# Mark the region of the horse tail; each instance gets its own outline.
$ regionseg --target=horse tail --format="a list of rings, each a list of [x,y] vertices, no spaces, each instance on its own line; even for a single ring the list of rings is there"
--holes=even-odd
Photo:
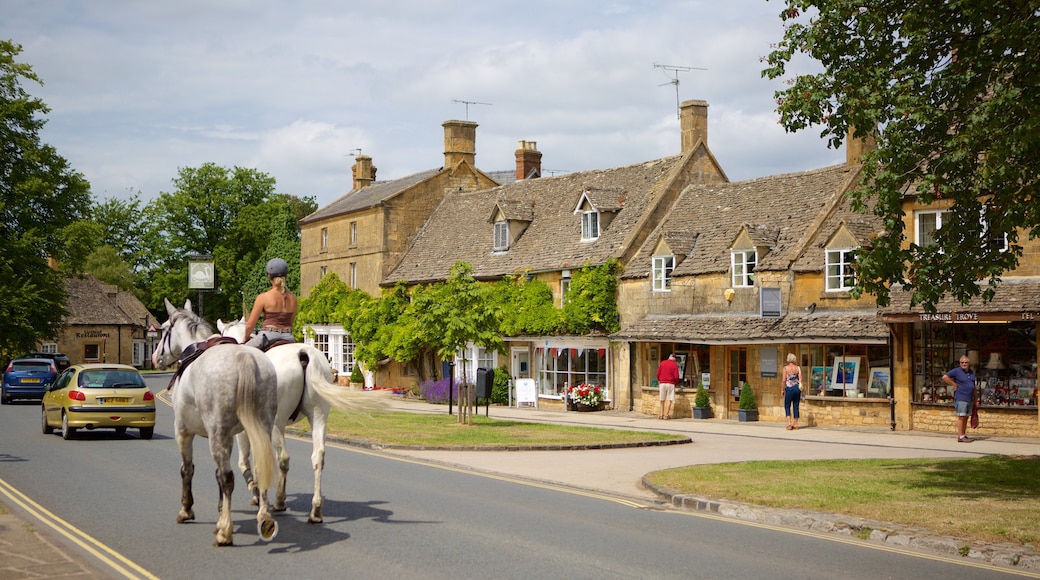
[[[301,363],[305,365],[305,388],[309,388],[311,392],[342,411],[358,411],[367,412],[387,410],[384,391],[374,392],[358,391],[341,387],[332,381],[331,366],[324,354],[315,348],[308,346],[300,350]]]
[[[275,477],[277,461],[272,439],[272,432],[276,407],[276,384],[273,369],[265,385],[261,384],[260,378],[262,371],[253,357],[247,353],[248,364],[241,366],[237,388],[237,413],[251,447],[254,478],[260,490],[271,489]],[[262,412],[264,404],[271,406],[267,413]]]

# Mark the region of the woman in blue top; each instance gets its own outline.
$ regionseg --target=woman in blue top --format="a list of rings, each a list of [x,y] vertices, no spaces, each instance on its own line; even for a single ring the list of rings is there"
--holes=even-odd
[[[954,403],[957,419],[958,441],[967,443],[972,441],[966,434],[968,419],[971,413],[974,396],[976,380],[974,372],[971,368],[971,360],[966,356],[961,356],[958,367],[946,372],[942,377],[943,382],[955,387],[954,398]]]
[[[795,354],[789,353],[787,356],[787,363],[783,368],[782,372],[783,380],[782,395],[784,399],[784,408],[787,421],[787,430],[798,430],[798,422],[800,415],[799,410],[801,395],[800,385],[802,381],[802,369],[796,364],[797,358]],[[792,406],[793,408],[793,420],[792,417]]]

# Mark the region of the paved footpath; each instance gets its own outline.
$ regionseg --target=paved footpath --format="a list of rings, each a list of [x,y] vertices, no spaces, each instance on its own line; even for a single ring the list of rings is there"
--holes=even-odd
[[[958,443],[954,435],[940,435],[873,429],[805,428],[788,432],[781,423],[766,421],[743,423],[729,420],[659,419],[655,416],[611,411],[592,413],[545,411],[533,408],[481,407],[478,414],[503,419],[679,433],[690,437],[690,444],[615,449],[503,451],[386,449],[388,454],[568,487],[682,509],[711,511],[726,516],[770,524],[811,529],[820,532],[855,534],[859,528],[872,528],[871,539],[901,546],[956,556],[964,540],[931,536],[925,531],[798,510],[777,510],[671,494],[644,486],[643,475],[658,470],[697,464],[770,459],[897,458],[975,457],[985,455],[1040,455],[1040,438],[1013,438],[978,436],[973,443]],[[100,571],[86,554],[72,550],[11,508],[6,497],[0,494],[0,580],[27,578],[56,579],[90,579],[115,577],[106,571]],[[973,546],[969,557],[1040,574],[1040,553],[1016,546]],[[447,414],[447,407],[393,397],[390,403],[394,410]]]

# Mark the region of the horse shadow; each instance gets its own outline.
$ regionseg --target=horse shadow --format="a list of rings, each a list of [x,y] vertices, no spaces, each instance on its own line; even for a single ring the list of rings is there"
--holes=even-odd
[[[311,496],[307,494],[290,494],[287,498],[287,511],[274,514],[279,524],[279,532],[268,553],[277,554],[307,552],[350,539],[352,534],[335,529],[334,525],[367,519],[389,524],[435,524],[440,522],[409,520],[394,520],[392,511],[378,507],[389,502],[379,500],[367,501],[338,501],[325,498],[323,509],[324,522],[320,524],[309,524],[306,519],[311,507]],[[247,509],[237,510],[245,516],[256,515],[253,511]]]

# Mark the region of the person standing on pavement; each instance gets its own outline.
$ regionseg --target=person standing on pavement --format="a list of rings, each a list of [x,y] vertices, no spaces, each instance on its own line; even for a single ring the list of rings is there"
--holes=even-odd
[[[678,367],[674,353],[660,363],[657,372],[657,378],[659,385],[659,395],[661,408],[659,419],[670,419],[671,411],[675,396],[675,389],[680,380]]]
[[[962,356],[959,361],[959,366],[943,374],[942,379],[946,384],[955,387],[954,400],[958,434],[958,442],[969,442],[973,441],[966,434],[968,420],[972,410],[976,380],[975,374],[971,367],[971,360],[966,356]]]
[[[800,386],[802,382],[802,368],[796,364],[797,358],[795,354],[789,353],[787,356],[787,364],[783,367],[782,374],[783,379],[782,390],[782,394],[784,401],[784,409],[787,422],[787,430],[797,430],[800,416],[800,409],[801,391]],[[793,408],[793,421],[792,418],[792,406]]]

